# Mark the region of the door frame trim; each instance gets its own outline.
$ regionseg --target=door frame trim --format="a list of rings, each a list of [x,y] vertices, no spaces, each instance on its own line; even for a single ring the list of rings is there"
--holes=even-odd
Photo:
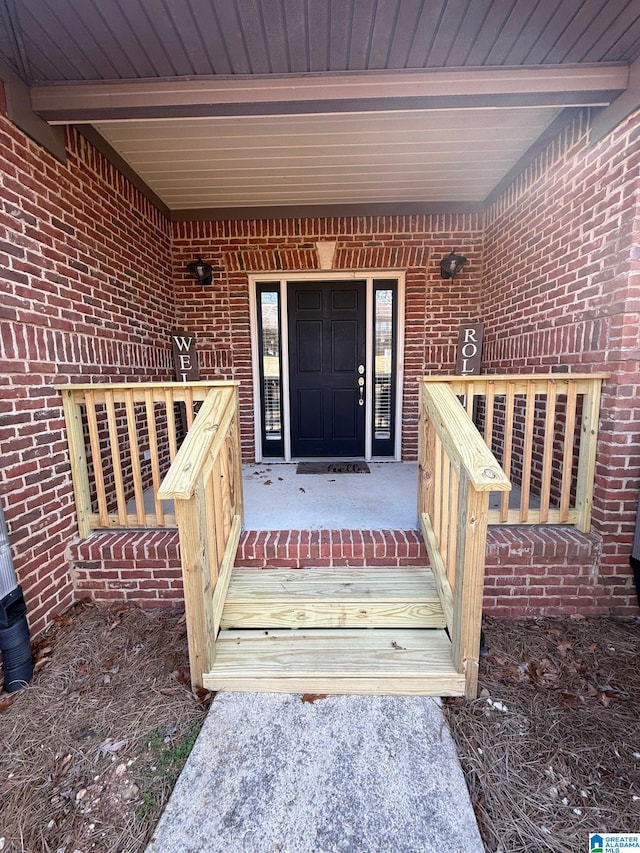
[[[365,460],[372,461],[373,391],[373,360],[370,355],[373,348],[373,279],[393,279],[397,281],[396,380],[394,457],[383,457],[387,460],[402,461],[402,409],[403,399],[405,316],[405,270],[376,269],[376,270],[342,271],[286,272],[254,273],[248,274],[253,392],[255,460],[259,463],[263,461],[262,444],[262,411],[260,377],[260,356],[258,344],[258,312],[256,284],[271,283],[280,285],[280,326],[282,362],[282,386],[281,391],[284,462],[291,462],[291,428],[289,390],[288,327],[287,308],[287,281],[300,282],[366,280],[366,344],[367,350],[365,436]],[[277,463],[277,459],[269,458],[269,462]]]

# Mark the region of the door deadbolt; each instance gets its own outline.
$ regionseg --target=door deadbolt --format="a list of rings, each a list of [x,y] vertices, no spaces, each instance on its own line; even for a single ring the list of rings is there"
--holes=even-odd
[[[365,366],[362,364],[361,363],[358,367],[358,372],[361,376],[362,375],[365,373]]]

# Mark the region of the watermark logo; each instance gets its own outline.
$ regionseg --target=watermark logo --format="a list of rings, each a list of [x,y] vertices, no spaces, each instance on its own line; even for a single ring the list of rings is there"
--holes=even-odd
[[[640,833],[591,833],[589,836],[589,853],[640,853]]]

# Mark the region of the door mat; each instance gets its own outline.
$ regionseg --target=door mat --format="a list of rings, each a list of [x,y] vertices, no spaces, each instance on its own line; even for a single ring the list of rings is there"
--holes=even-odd
[[[352,473],[359,474],[365,474],[370,473],[370,469],[367,463],[363,461],[337,461],[319,462],[314,461],[310,462],[298,462],[296,474],[348,474]]]

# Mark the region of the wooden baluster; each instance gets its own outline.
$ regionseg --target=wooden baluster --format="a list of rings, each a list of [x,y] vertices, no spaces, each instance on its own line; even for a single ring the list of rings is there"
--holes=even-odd
[[[572,464],[574,453],[574,437],[576,418],[577,390],[575,383],[570,382],[567,389],[566,406],[565,433],[563,451],[560,505],[560,523],[567,523],[569,515],[571,484]]]
[[[450,519],[450,484],[451,464],[444,448],[440,444],[440,461],[439,465],[440,477],[440,482],[438,492],[440,509],[439,516],[439,526],[437,532],[438,540],[445,564],[447,566],[448,554],[448,539]]]
[[[529,506],[531,486],[532,461],[533,449],[533,435],[536,395],[536,384],[534,380],[528,380],[525,401],[524,438],[521,497],[519,519],[521,523],[527,522],[529,515]]]
[[[187,429],[190,429],[193,423],[194,416],[193,389],[188,385],[184,388],[185,400],[185,409]]]
[[[217,544],[217,554],[222,555],[225,549],[225,523],[223,505],[224,483],[223,483],[220,459],[219,453],[214,462],[211,475],[214,498],[214,505],[215,533]]]
[[[452,590],[455,588],[456,578],[456,567],[458,540],[458,519],[459,483],[459,476],[451,464],[451,485],[449,505],[450,509],[449,518],[450,529],[449,534],[449,546],[446,564],[447,566],[447,574]]]
[[[173,462],[177,453],[176,426],[174,409],[175,397],[172,388],[165,388],[165,402],[167,425],[169,448],[169,454],[170,462]]]
[[[93,474],[95,482],[99,522],[101,528],[109,529],[109,518],[103,469],[103,455],[101,450],[96,408],[95,395],[93,390],[88,390],[85,394],[87,420],[93,468]]]
[[[508,382],[505,397],[505,423],[504,448],[502,462],[502,468],[508,478],[511,478],[512,453],[515,398],[515,390],[513,382]],[[509,491],[504,491],[501,496],[500,517],[500,522],[503,523],[507,522],[509,511]]]
[[[556,425],[556,394],[557,386],[555,380],[551,379],[547,381],[546,396],[545,431],[543,453],[543,465],[540,500],[540,523],[546,523],[548,519],[550,500],[550,493],[553,464],[554,440]]]
[[[232,503],[234,515],[243,519],[244,515],[243,504],[243,481],[241,448],[239,414],[239,398],[237,386],[234,390],[233,406],[234,404],[234,415],[231,427],[233,462],[232,466],[233,480],[233,488]]]
[[[224,549],[220,550],[217,534],[218,529],[216,519],[216,499],[213,482],[213,472],[206,478],[204,495],[206,516],[207,522],[206,529],[208,553],[210,558],[209,563],[209,573],[213,589],[218,579],[220,566],[224,553]]]
[[[111,459],[113,465],[114,475],[114,484],[116,493],[118,524],[124,528],[128,527],[128,522],[126,508],[126,500],[125,496],[122,472],[120,443],[119,439],[117,418],[114,399],[114,392],[111,388],[104,391],[107,413],[107,417]]]
[[[144,490],[143,486],[140,459],[141,452],[136,421],[136,416],[132,389],[125,391],[125,406],[132,472],[133,484],[136,510],[135,514],[138,525],[144,527],[145,523]]]
[[[163,527],[165,523],[164,511],[162,503],[157,496],[161,480],[160,476],[159,455],[154,397],[152,389],[145,389],[145,407],[148,426],[148,432],[150,459],[152,474],[155,514],[155,522],[159,527]]]
[[[486,384],[485,407],[485,432],[484,434],[485,442],[490,450],[492,449],[495,402],[495,386],[493,382],[488,380]]]

